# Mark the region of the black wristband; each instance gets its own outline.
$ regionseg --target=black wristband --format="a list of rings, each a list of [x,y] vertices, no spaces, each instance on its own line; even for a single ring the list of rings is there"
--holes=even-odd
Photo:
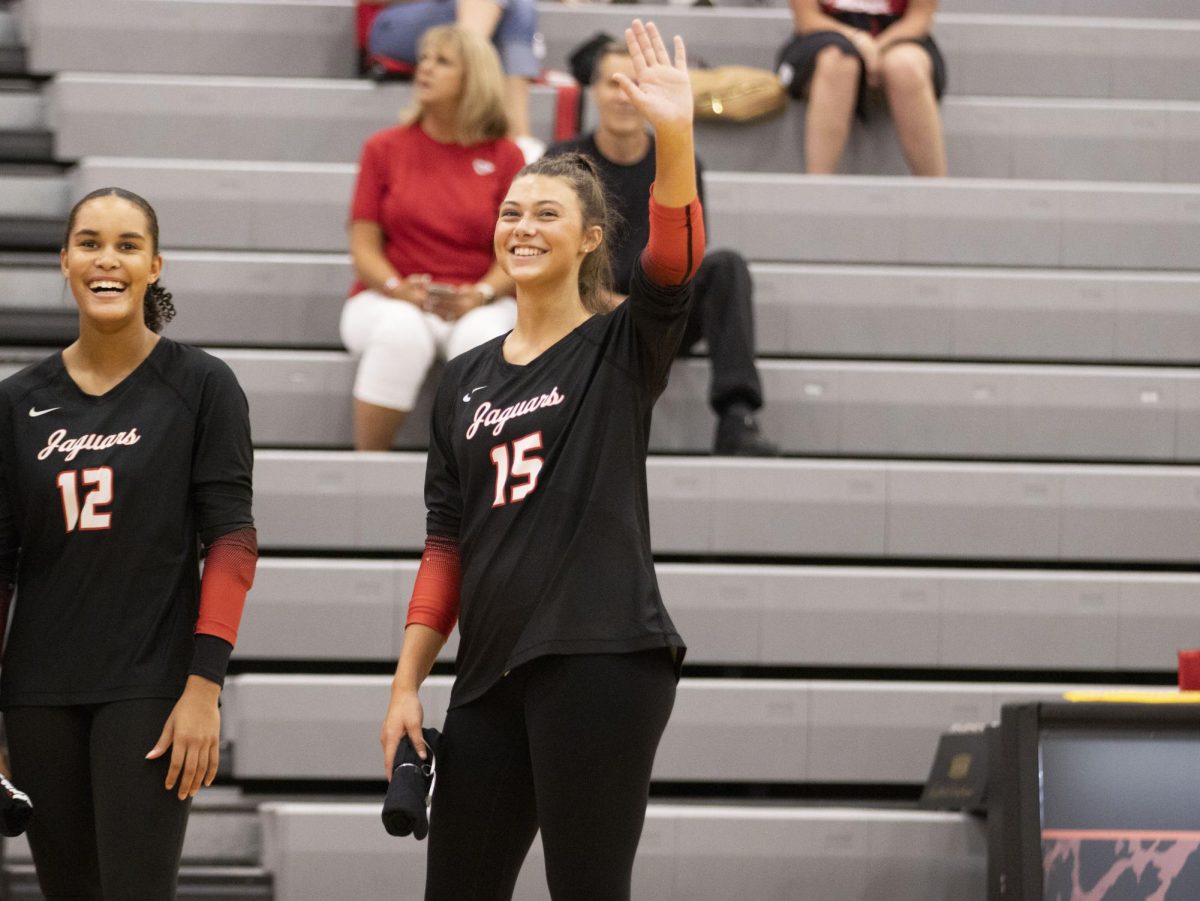
[[[233,647],[229,642],[216,636],[198,632],[194,637],[194,651],[189,673],[201,676],[219,685],[223,685]]]

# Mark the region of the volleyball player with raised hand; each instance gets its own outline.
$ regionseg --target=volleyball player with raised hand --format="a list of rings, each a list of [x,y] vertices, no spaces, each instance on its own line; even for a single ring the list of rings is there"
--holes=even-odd
[[[47,898],[173,899],[191,798],[216,776],[219,759],[219,695],[258,555],[251,509],[252,452],[246,399],[230,369],[215,357],[157,334],[175,310],[158,281],[162,270],[156,214],[145,200],[123,189],[105,188],[85,196],[70,213],[60,265],[79,309],[80,336],[72,345],[0,383],[0,600],[16,602],[0,675],[0,705],[4,711],[14,780],[34,801],[29,839],[42,891]],[[203,577],[199,577],[199,547],[206,551]]]
[[[609,312],[606,201],[594,164],[578,154],[539,160],[518,173],[500,209],[494,240],[496,256],[516,285],[518,316],[514,330],[449,362],[435,403],[426,480],[427,538],[381,738],[387,772],[403,735],[423,750],[419,689],[457,618],[461,635],[456,678],[438,751],[425,898],[429,901],[508,899],[534,835],[541,828],[549,890],[555,901],[617,901],[630,897],[632,867],[643,824],[654,755],[671,711],[684,645],[664,607],[653,571],[645,468],[652,407],[664,387],[688,318],[690,281],[703,256],[703,222],[697,197],[692,130],[692,97],[682,41],[676,37],[673,61],[655,27],[637,22],[626,33],[636,77],[617,80],[656,132],[657,178],[649,204],[652,229],[626,303]]]

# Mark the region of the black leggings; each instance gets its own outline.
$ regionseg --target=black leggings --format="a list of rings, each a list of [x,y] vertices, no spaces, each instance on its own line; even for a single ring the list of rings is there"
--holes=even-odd
[[[542,657],[516,669],[481,698],[448,712],[438,753],[429,842],[425,901],[506,901],[511,898],[521,865],[540,826],[549,890],[554,901],[627,901],[630,897],[633,864],[644,821],[653,759],[675,699],[676,677],[669,650],[656,650],[624,654],[596,654]]]
[[[41,889],[47,899],[86,899],[90,901],[168,901],[176,897],[176,882],[190,804],[164,788],[170,753],[152,762],[143,759],[155,743],[176,701],[168,699],[139,699],[95,705],[55,707],[12,707],[4,711],[14,783],[28,793],[35,808],[28,834]]]

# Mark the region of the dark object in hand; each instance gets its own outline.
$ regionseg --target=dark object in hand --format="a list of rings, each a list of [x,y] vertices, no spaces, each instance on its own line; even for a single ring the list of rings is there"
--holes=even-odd
[[[425,760],[420,759],[407,734],[402,738],[397,747],[392,775],[385,798],[382,813],[382,821],[388,833],[395,836],[406,836],[411,833],[419,840],[424,839],[428,833],[427,805],[435,774],[435,754],[440,735],[436,729],[426,728],[422,730],[428,753]]]
[[[9,837],[16,837],[24,832],[32,816],[33,807],[28,795],[18,789],[4,776],[0,775],[0,834]]]

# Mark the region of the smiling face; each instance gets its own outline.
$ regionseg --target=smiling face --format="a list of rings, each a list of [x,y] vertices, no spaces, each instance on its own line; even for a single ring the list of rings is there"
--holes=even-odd
[[[461,97],[465,78],[464,63],[460,50],[450,39],[424,41],[420,50],[414,80],[416,98],[423,108],[457,105]]]
[[[518,286],[554,285],[561,281],[564,287],[577,285],[580,266],[586,256],[601,243],[603,232],[599,226],[584,227],[580,201],[570,183],[562,178],[546,175],[526,175],[514,180],[501,207],[494,235],[494,248],[497,260]]]
[[[162,258],[157,253],[146,215],[136,204],[117,196],[108,195],[90,199],[76,211],[65,246],[60,253],[61,270],[67,279],[83,318],[102,331],[113,331],[143,320],[143,300],[147,286],[157,280],[161,272]]]

